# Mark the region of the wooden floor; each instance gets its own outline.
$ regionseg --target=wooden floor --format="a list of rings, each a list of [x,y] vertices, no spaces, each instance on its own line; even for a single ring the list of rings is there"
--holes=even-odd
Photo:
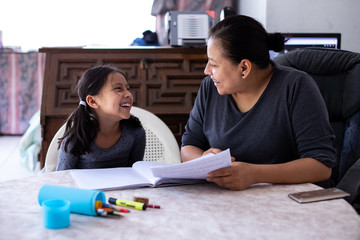
[[[25,164],[20,155],[19,148],[19,144],[22,136],[0,136],[0,181],[4,181],[33,175],[38,172],[39,164],[36,165],[35,171],[28,170],[26,166],[29,164]]]

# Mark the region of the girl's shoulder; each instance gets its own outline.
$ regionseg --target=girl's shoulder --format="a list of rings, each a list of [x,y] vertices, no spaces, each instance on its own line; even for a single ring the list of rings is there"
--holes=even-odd
[[[130,118],[125,120],[121,120],[121,124],[126,132],[130,133],[131,135],[138,136],[145,136],[145,130],[142,125],[139,119],[136,117],[134,116],[132,114]]]
[[[127,127],[135,129],[140,128],[142,128],[142,125],[139,119],[133,115],[131,115],[129,119],[127,119],[121,120],[121,123]]]

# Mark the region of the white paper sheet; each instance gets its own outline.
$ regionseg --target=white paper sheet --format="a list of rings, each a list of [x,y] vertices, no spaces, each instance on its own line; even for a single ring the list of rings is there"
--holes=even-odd
[[[177,164],[173,164],[165,166],[157,166],[151,167],[153,175],[160,178],[175,178],[198,179],[206,179],[209,172],[219,169],[231,166],[231,161],[230,150],[228,149],[219,153],[206,155],[197,159],[182,163]]]
[[[125,187],[128,188],[137,186],[142,185],[151,185],[152,183],[147,179],[132,168],[124,167],[118,168],[92,169],[87,169],[71,170],[72,175],[74,178],[79,188],[90,189],[109,189],[116,188],[120,189]]]

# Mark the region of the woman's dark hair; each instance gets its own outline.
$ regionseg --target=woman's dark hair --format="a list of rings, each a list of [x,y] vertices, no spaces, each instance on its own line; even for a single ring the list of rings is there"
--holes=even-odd
[[[212,38],[218,42],[222,49],[224,56],[228,58],[233,64],[239,64],[243,59],[247,59],[254,63],[261,68],[265,68],[270,62],[269,49],[278,52],[283,51],[285,38],[281,33],[268,34],[260,23],[254,19],[250,17],[242,15],[236,15],[225,18],[209,30],[209,38]]]
[[[64,150],[76,156],[78,156],[90,152],[90,145],[95,138],[99,128],[99,124],[98,121],[92,112],[90,106],[85,102],[88,95],[98,95],[105,84],[109,75],[112,73],[117,72],[121,74],[127,80],[126,75],[120,70],[114,67],[105,65],[107,66],[99,66],[87,69],[79,80],[76,88],[80,101],[84,101],[84,103],[79,105],[77,109],[71,114],[67,120],[65,131],[63,137],[59,138],[58,145],[59,149],[62,141],[65,140]],[[132,115],[129,119],[120,120],[134,127],[141,126],[139,119]],[[72,148],[68,151],[69,142],[71,144]]]

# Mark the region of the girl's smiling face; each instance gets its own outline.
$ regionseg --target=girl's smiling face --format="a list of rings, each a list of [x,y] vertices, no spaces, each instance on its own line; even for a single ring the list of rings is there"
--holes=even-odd
[[[129,86],[124,76],[117,72],[111,72],[107,78],[106,82],[100,91],[99,95],[93,96],[98,106],[94,109],[98,117],[103,118],[111,119],[117,121],[130,118],[130,110],[133,104],[133,96],[130,91]]]

